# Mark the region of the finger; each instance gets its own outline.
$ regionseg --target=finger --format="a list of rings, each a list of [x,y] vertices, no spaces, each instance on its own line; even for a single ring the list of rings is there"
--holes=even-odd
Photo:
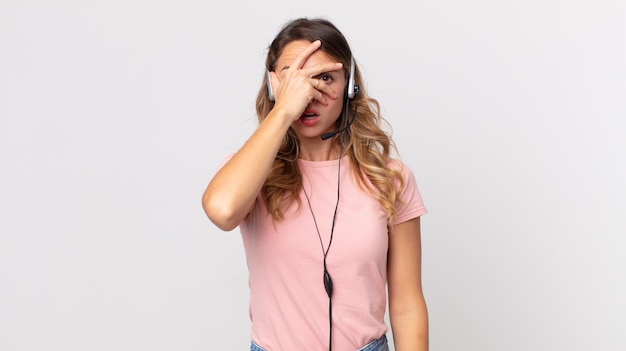
[[[312,97],[312,100],[315,101],[321,102],[323,105],[327,105],[327,101],[325,95],[319,90],[315,90]]]
[[[321,47],[321,40],[317,40],[313,42],[310,45],[297,55],[292,65],[289,67],[293,69],[293,70],[302,68],[302,67],[308,58],[316,51]]]
[[[314,77],[326,72],[331,72],[341,70],[343,66],[343,64],[339,62],[331,62],[329,63],[325,63],[317,64],[313,66],[301,69],[303,75]]]
[[[334,100],[338,98],[340,96],[338,92],[335,90],[337,90],[337,86],[333,87],[327,84],[322,79],[318,78],[310,78],[311,84],[315,90],[325,94],[330,98]]]
[[[316,88],[317,91],[326,95],[330,98],[330,99],[335,100],[339,97],[339,93],[334,90],[329,86],[325,84],[318,79],[318,85]]]
[[[312,84],[314,87],[314,88],[319,90],[320,84],[320,79],[315,78],[311,78]]]

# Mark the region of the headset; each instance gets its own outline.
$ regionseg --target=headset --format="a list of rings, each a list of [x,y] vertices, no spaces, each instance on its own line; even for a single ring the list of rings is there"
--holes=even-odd
[[[322,140],[326,140],[348,129],[354,121],[356,114],[356,107],[355,107],[352,119],[347,120],[347,116],[349,100],[352,100],[358,97],[360,90],[360,86],[356,85],[355,78],[355,61],[353,57],[351,57],[351,62],[349,75],[347,78],[347,83],[345,93],[346,100],[344,110],[344,127],[334,131],[322,134],[321,137]],[[271,76],[269,70],[266,73],[266,81],[269,101],[275,101],[275,97],[272,86],[271,81]]]
[[[346,90],[348,99],[353,100],[358,93],[359,88],[355,82],[355,63],[354,58],[351,58],[351,65],[349,75],[347,81],[347,85]],[[270,71],[266,71],[268,96],[269,100],[273,102],[275,101],[275,97],[272,86],[271,81]]]

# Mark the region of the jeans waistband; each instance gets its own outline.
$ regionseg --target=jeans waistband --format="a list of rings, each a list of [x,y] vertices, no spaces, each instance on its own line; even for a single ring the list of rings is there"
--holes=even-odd
[[[367,344],[367,345],[357,351],[389,351],[387,339],[385,334],[383,334],[380,338],[373,341]]]
[[[389,351],[387,339],[384,333],[380,338],[372,341],[365,346],[356,351]],[[252,340],[250,351],[267,351],[262,348],[253,341]]]

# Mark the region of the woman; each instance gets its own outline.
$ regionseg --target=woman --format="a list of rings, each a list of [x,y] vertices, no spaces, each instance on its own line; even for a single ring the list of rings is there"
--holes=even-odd
[[[267,74],[257,98],[258,127],[241,149],[226,159],[206,189],[202,201],[204,210],[213,223],[226,232],[240,226],[249,270],[250,312],[252,327],[252,350],[368,350],[388,350],[384,317],[388,288],[389,314],[396,351],[428,350],[428,316],[421,285],[420,216],[426,212],[412,173],[402,162],[389,156],[394,145],[389,135],[381,129],[381,118],[377,101],[368,96],[346,39],[334,25],[326,20],[301,18],[287,23],[270,45],[266,62]]]

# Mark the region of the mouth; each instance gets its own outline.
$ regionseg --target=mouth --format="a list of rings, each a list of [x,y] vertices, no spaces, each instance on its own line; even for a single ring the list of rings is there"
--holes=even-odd
[[[300,118],[308,119],[312,119],[318,117],[319,115],[316,111],[312,110],[305,110],[303,114],[302,114]]]
[[[315,125],[320,118],[320,116],[318,112],[314,110],[309,109],[304,111],[300,118],[300,122],[305,126],[310,127]]]

